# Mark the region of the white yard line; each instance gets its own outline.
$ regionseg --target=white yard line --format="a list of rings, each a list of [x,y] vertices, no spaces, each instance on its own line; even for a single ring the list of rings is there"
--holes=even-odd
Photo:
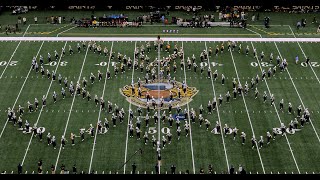
[[[32,139],[33,139],[34,132],[33,130],[27,147],[27,148],[22,161],[21,165],[23,165],[29,149],[31,144]],[[39,127],[38,123],[42,113],[44,105],[43,107],[42,105],[40,112],[39,110],[39,114],[37,120],[35,124],[38,126],[36,127]],[[53,82],[52,78],[48,89],[46,94],[46,98],[47,98],[52,84]],[[59,66],[62,56],[62,51],[59,59],[59,63],[58,61],[55,71],[56,72]],[[64,46],[65,47],[67,43],[67,41]]]
[[[63,136],[65,136],[68,125],[71,115],[73,107],[74,101],[75,101],[75,97],[77,96],[75,93],[74,95],[71,106],[69,112],[69,114],[67,120],[66,126],[64,130]],[[81,77],[85,62],[86,62],[86,59],[89,48],[87,48],[83,63],[81,68],[77,82],[80,81]],[[61,144],[60,146],[56,162],[55,166],[56,168],[59,160],[59,159],[62,147]],[[57,139],[59,138],[58,136]]]
[[[154,37],[0,37],[0,41],[64,41],[62,42],[69,41],[113,41],[117,42],[122,41],[128,42],[129,41],[154,41]],[[203,38],[195,37],[163,37],[162,39],[165,41],[175,41],[179,42],[184,41],[213,42],[222,41],[232,41],[253,42],[320,42],[320,38],[241,38],[233,37],[223,38],[219,38],[201,37]]]
[[[224,128],[220,128],[220,131],[223,144],[225,156],[226,158],[227,168],[229,173],[230,168],[229,166],[228,157],[227,155],[225,143],[222,129]],[[211,83],[212,85],[212,89],[214,97],[217,97],[215,91],[215,89],[213,81],[212,74],[210,74]],[[218,105],[216,106],[217,110],[218,119],[220,126],[222,125],[220,116],[219,109]],[[210,64],[211,64],[209,59],[209,55],[208,58],[208,65],[210,68]],[[207,47],[206,41],[205,43],[205,47],[207,52],[208,52]]]
[[[297,89],[293,80],[291,76],[288,67],[286,70],[293,85],[295,90],[296,91],[299,98],[301,102],[304,109],[306,108],[303,102]],[[320,139],[318,134],[312,122],[311,118],[310,117],[310,122],[312,126],[318,140],[320,143]],[[275,41],[274,43],[281,59],[283,59],[282,55],[281,54]]]
[[[256,136],[255,135],[251,121],[251,120],[248,109],[246,103],[243,92],[241,92],[241,97],[242,95],[243,100],[246,110],[248,117],[249,122],[251,127],[252,133],[252,135],[256,138],[258,137]],[[256,148],[258,153],[262,168],[264,174],[265,174],[265,170],[264,167],[260,153],[257,142],[256,143]],[[237,78],[240,84],[240,79],[238,74],[234,60],[234,58],[231,50],[230,52],[234,66],[237,77]]]
[[[293,151],[291,147],[290,143],[287,137],[286,133],[285,132],[285,137],[291,153],[297,169],[300,175],[300,170],[296,161],[295,157],[293,153]],[[274,107],[280,123],[281,124],[282,122],[277,109],[275,104],[273,104]],[[264,83],[265,81],[270,97],[272,93],[271,92],[267,82],[267,79],[266,80],[265,78]],[[262,73],[262,68],[258,58],[258,56],[256,56],[257,63],[259,64],[259,67]],[[253,50],[254,48],[254,46],[252,42],[251,43]]]
[[[131,102],[131,98],[129,102],[128,117],[127,129],[126,136],[126,141],[125,152],[124,167],[124,173],[122,174],[125,174],[126,169],[127,155],[128,145],[128,141],[129,125],[130,115],[129,111],[131,108],[132,103]],[[134,71],[135,68],[132,65],[132,76],[130,84],[131,82],[132,84],[134,77],[133,79]],[[137,46],[136,47],[137,42],[135,42],[135,47],[133,53],[134,60],[133,63],[135,60],[135,50]]]
[[[22,37],[25,37],[25,35],[28,30],[30,26],[30,24],[29,24]]]
[[[90,174],[91,170],[92,164],[95,147],[97,135],[98,129],[97,127],[96,129],[93,145],[91,157],[89,168],[88,174],[89,172]],[[112,53],[113,45],[113,41],[110,49],[110,51],[109,60],[107,66],[107,70],[109,70],[109,67]],[[104,96],[106,86],[107,78],[107,71],[105,74],[105,79],[103,91],[102,96],[103,98]],[[100,119],[102,109],[101,106],[100,107],[97,123],[98,125],[98,122]]]
[[[160,130],[161,126],[161,115],[160,108],[158,108],[158,141],[161,142],[161,134],[160,136],[161,128]],[[157,74],[159,82],[160,82],[160,75],[159,77],[160,71],[160,65],[161,67],[160,58],[160,44],[158,44],[158,59],[157,57],[158,61],[158,74]],[[161,174],[161,165],[159,160],[158,163],[159,174]],[[160,86],[158,86],[158,99],[160,96]],[[161,156],[161,151],[160,154]]]
[[[261,39],[262,37],[262,35],[248,28],[244,28],[247,30],[256,34],[260,36]]]
[[[74,26],[70,28],[59,33],[58,33],[56,37],[59,37],[59,35],[72,29],[77,27],[78,26]]]
[[[12,107],[13,110],[19,98],[22,91],[29,76],[32,69],[32,66],[30,66],[30,68],[26,77],[19,92],[17,97]],[[8,120],[6,120],[5,124],[2,130],[0,136],[0,140],[2,136],[8,122]],[[44,41],[43,41],[37,53],[36,57],[36,59],[39,54],[42,47],[44,43]],[[13,58],[14,53],[12,56]],[[18,47],[17,45],[17,47],[16,50]],[[11,62],[11,59],[10,60]]]
[[[193,173],[196,174],[195,168],[194,155],[193,151],[194,147],[193,149],[192,135],[192,131],[191,124],[192,124],[190,120],[190,113],[189,102],[190,98],[188,98],[187,101],[188,118],[188,119],[190,127],[189,131],[190,133],[190,143],[191,147],[192,161],[193,169]],[[185,64],[184,67],[184,80],[186,85],[188,86],[186,79],[186,75]],[[183,41],[182,43],[183,55],[183,62],[185,59],[185,54],[183,45]]]

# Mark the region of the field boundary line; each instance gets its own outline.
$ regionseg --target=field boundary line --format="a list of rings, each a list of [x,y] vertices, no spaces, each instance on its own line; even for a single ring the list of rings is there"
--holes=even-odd
[[[191,151],[192,157],[193,171],[195,175],[196,173],[195,168],[194,155],[193,151],[194,151],[192,139],[192,128],[191,124],[192,124],[190,120],[190,114],[189,101],[189,97],[187,100],[188,118],[190,129],[189,128],[190,134],[190,139]],[[187,87],[188,87],[187,80],[186,81],[186,76],[185,63],[184,65],[184,80]],[[185,59],[185,54],[184,50],[183,41],[182,41],[183,57],[183,62],[186,62],[184,61]]]
[[[297,94],[304,109],[306,109],[306,108],[302,100],[298,91],[292,78],[288,69],[287,67],[286,70],[292,83]],[[311,124],[318,140],[320,144],[320,139],[316,130],[312,122],[311,118],[309,118]],[[274,43],[279,54],[281,59],[283,60],[283,58],[277,45],[275,41]]]
[[[179,42],[183,41],[202,42],[206,42],[229,41],[254,42],[320,42],[320,38],[244,38],[232,37],[224,38],[202,37],[163,37],[161,38],[165,41],[175,41]],[[117,42],[122,41],[126,42],[131,41],[154,41],[154,37],[0,37],[0,41],[61,41],[65,42],[66,41],[113,41]],[[253,35],[255,34],[250,34]]]
[[[59,37],[59,35],[72,29],[77,27],[78,26],[74,26],[70,28],[59,33],[58,33],[56,37]]]
[[[230,168],[227,154],[225,142],[223,135],[223,131],[222,130],[223,128],[220,128],[220,131],[221,136],[223,144],[225,156],[226,157],[227,169],[230,174]],[[216,94],[214,85],[212,75],[212,73],[210,73],[210,76],[212,87],[214,97],[217,97]],[[216,105],[217,111],[218,119],[220,126],[221,127],[222,123],[221,125],[221,119],[219,111],[219,107],[220,106]],[[208,63],[209,68],[211,64],[210,65],[209,54],[207,59]],[[207,47],[206,41],[205,44],[206,52],[208,52]]]
[[[257,137],[255,135],[251,121],[251,120],[248,109],[246,103],[244,96],[244,94],[241,90],[241,95],[243,99],[243,100],[246,110],[248,117],[249,122],[251,127],[252,133],[252,134],[256,139]],[[233,51],[227,50],[230,51],[232,61],[234,65],[235,70],[239,84],[241,84],[240,81],[240,80],[237,69],[235,64],[234,59],[232,52]],[[265,175],[265,171],[261,156],[257,143],[257,141],[255,141],[256,147],[259,157],[262,167],[263,172]]]
[[[105,79],[103,91],[102,96],[103,98],[104,96],[106,86],[107,78],[107,72],[109,69],[110,62],[112,53],[113,45],[113,41],[110,49],[110,53],[107,67],[107,70],[105,74]],[[96,141],[97,136],[98,128],[96,128],[94,140],[93,145],[91,158],[90,162],[89,169],[88,173],[92,172],[91,171],[92,164],[95,147]],[[101,109],[101,104],[100,107],[97,123],[97,125],[99,120],[100,120],[102,108]]]
[[[285,132],[285,137],[287,141],[287,143],[289,147],[291,153],[296,166],[299,173],[300,175],[300,170],[296,161],[294,154],[287,136]],[[277,109],[275,103],[273,105],[275,109],[277,116],[280,122],[281,124],[282,122]],[[264,81],[267,87],[268,91],[271,97],[271,92],[267,82],[267,79],[264,79]],[[257,55],[256,57],[255,55],[258,64],[259,64],[260,71],[262,72],[262,68]],[[254,48],[254,46],[252,42],[251,43],[253,50]]]
[[[72,103],[70,109],[67,120],[66,126],[64,130],[63,136],[65,136],[69,121],[71,116],[72,110],[74,103],[76,95],[77,97],[76,92],[73,97]],[[86,52],[82,65],[77,82],[80,82],[81,77],[84,65],[86,61],[86,59],[88,52],[89,48],[87,48]],[[55,166],[56,168],[59,160],[59,159],[62,147],[61,143],[60,146],[56,162]]]
[[[13,110],[19,98],[22,91],[29,76],[32,69],[32,66],[30,66],[30,68],[26,77],[19,92],[17,97],[15,101],[13,106],[12,107]],[[6,120],[5,124],[0,134],[0,140],[6,127],[8,122],[8,120]],[[40,50],[41,50],[44,43],[44,41],[43,41],[37,53],[36,58],[37,58],[38,54],[39,56]]]
[[[27,147],[27,148],[22,161],[21,165],[23,165],[29,149],[31,144],[32,139],[33,139],[34,132],[33,130]],[[39,113],[36,123],[35,123],[37,126],[38,128],[38,123],[40,119],[43,109],[44,106],[42,105],[40,110]],[[53,79],[51,79],[49,87],[46,94],[46,98],[47,98],[53,82]],[[55,71],[56,72],[59,66],[62,56],[62,51],[59,59],[59,63],[58,61]],[[65,45],[65,47],[67,43],[66,41]]]
[[[255,33],[255,34],[260,36],[261,39],[262,37],[263,36],[259,33],[252,30],[248,28],[244,28],[247,30],[251,32]]]
[[[124,175],[126,170],[127,157],[128,145],[128,141],[129,125],[130,115],[129,111],[131,108],[132,103],[131,102],[131,97],[129,102],[128,117],[127,130],[126,135],[127,133],[126,138],[125,154],[124,165]],[[136,47],[137,42],[135,42],[135,46],[133,54],[134,58],[134,61],[132,62],[135,62],[135,52],[137,45]],[[134,69],[136,68],[132,67],[132,74],[131,83],[133,83]]]

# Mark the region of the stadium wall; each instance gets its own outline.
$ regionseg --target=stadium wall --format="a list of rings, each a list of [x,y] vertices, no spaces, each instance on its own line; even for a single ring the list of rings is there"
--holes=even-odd
[[[100,10],[119,10],[117,9],[126,10],[148,10],[158,8],[166,8],[170,10],[180,10],[186,8],[186,6],[196,6],[200,9],[213,10],[226,6],[241,6],[245,9],[256,9],[260,10],[269,9],[282,8],[280,7],[287,8],[296,9],[300,8],[311,9],[319,9],[320,4],[320,0],[254,0],[0,0],[0,6],[8,8],[11,6],[33,6],[37,9],[48,9],[65,10],[70,9],[93,10],[91,9]]]

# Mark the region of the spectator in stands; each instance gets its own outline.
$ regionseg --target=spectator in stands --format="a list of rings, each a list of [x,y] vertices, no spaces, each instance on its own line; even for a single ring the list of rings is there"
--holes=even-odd
[[[301,22],[303,29],[305,27],[307,22],[306,23],[306,19],[302,19]]]
[[[6,34],[7,36],[8,34],[8,32],[10,28],[9,25],[7,25],[5,30]]]
[[[18,19],[18,24],[21,24],[21,16],[19,16]]]
[[[254,23],[255,19],[255,14],[253,14],[251,19]]]
[[[299,20],[296,25],[297,29],[298,31],[301,26],[301,22]]]
[[[314,23],[317,23],[316,16],[314,16],[312,21],[312,25]]]
[[[23,20],[23,24],[26,25],[26,21],[27,21],[26,17],[23,17],[22,20]]]

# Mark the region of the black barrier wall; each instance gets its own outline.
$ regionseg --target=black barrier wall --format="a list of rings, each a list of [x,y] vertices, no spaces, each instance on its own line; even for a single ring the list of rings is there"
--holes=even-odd
[[[100,10],[104,10],[108,9],[113,10],[151,10],[157,8],[173,10],[179,10],[186,9],[187,6],[192,7],[196,6],[199,9],[212,10],[219,9],[219,7],[230,6],[242,6],[242,9],[269,9],[282,8],[280,7],[295,9],[302,8],[311,10],[312,9],[318,10],[320,5],[320,0],[0,0],[0,6],[8,8],[7,6],[33,6],[37,9],[46,9],[65,10],[70,9],[93,10],[91,9]]]

